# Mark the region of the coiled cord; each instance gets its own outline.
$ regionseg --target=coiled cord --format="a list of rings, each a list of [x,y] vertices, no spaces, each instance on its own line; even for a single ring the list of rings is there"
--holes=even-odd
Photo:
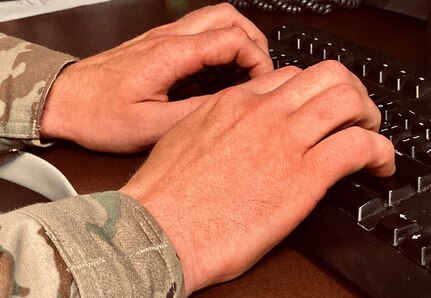
[[[306,11],[325,15],[330,13],[335,7],[339,7],[351,9],[358,7],[361,3],[361,0],[228,0],[229,4],[230,3],[239,9],[246,9],[252,7],[256,8],[263,11],[282,11],[288,13],[300,13]]]

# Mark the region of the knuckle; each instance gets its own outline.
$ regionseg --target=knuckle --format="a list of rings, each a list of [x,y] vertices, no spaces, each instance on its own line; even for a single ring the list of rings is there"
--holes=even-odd
[[[145,33],[144,33],[146,38],[151,39],[164,35],[164,31],[165,29],[161,27],[159,27],[153,28],[148,31]]]
[[[288,77],[290,77],[300,73],[303,70],[298,67],[294,66],[285,66],[287,67],[283,67],[277,70],[277,72],[281,72],[282,73]]]
[[[156,46],[161,48],[162,50],[166,50],[168,54],[174,48],[180,44],[180,40],[178,39],[181,37],[173,36],[158,36],[154,41]]]
[[[319,64],[321,68],[322,68],[328,73],[332,76],[338,81],[348,81],[351,75],[351,72],[341,63],[337,61],[333,60],[326,60],[320,63]]]
[[[243,41],[244,39],[248,39],[248,36],[244,29],[243,29],[239,27],[235,26],[227,29],[227,31],[231,38],[231,41],[234,42]]]
[[[369,131],[366,130],[357,126],[354,126],[349,128],[349,134],[350,138],[349,142],[346,142],[350,148],[356,148],[358,154],[363,154],[364,152],[368,152],[368,151],[372,145],[372,143],[370,137]]]
[[[231,103],[234,101],[236,101],[232,99],[243,97],[245,89],[244,91],[242,88],[234,87],[229,87],[222,90],[217,93],[220,95],[218,102],[225,103]]]
[[[232,4],[225,2],[218,4],[214,6],[215,8],[220,10],[221,12],[230,14],[232,13],[236,13],[237,11]]]
[[[144,33],[146,35],[144,36],[150,39],[155,38],[153,37],[158,36],[158,30],[157,28],[153,28]]]
[[[251,98],[256,98],[254,93],[244,88],[238,86],[234,87],[230,87],[218,92],[218,95],[215,99],[214,107],[222,110],[226,112],[231,110],[233,115],[239,119],[248,118],[248,116],[254,117],[255,113],[261,110],[261,108],[265,105],[266,101],[262,100],[251,100]],[[223,114],[226,115],[226,113]]]
[[[334,93],[336,94],[336,98],[341,101],[342,104],[350,106],[353,108],[356,108],[362,105],[363,105],[363,99],[361,93],[353,86],[349,84],[343,83],[339,84],[334,87]]]

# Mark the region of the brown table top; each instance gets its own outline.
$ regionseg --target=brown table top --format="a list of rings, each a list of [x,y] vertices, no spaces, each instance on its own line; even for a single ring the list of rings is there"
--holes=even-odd
[[[201,0],[149,0],[145,1],[133,0],[121,0],[67,10],[24,19],[0,23],[0,32],[15,36],[59,50],[83,58],[113,47],[151,28],[176,19],[187,12],[199,7],[221,1]],[[365,295],[359,289],[329,269],[294,249],[290,239],[287,239],[268,254],[248,272],[233,281],[212,287],[193,294],[193,297],[293,297],[355,297]],[[424,22],[365,7],[352,11],[337,11],[329,16],[272,14],[253,11],[243,12],[250,18],[267,34],[275,26],[294,23],[306,23],[401,59],[413,60],[418,63],[426,63],[427,57],[426,25]],[[65,174],[80,194],[85,193],[117,189],[125,183],[133,172],[142,162],[145,154],[123,155],[105,154],[92,152],[70,143],[61,142],[54,146],[43,150],[37,149],[32,151],[53,164]],[[30,204],[30,201],[16,203],[3,200],[0,204],[0,210],[4,211],[19,205]]]

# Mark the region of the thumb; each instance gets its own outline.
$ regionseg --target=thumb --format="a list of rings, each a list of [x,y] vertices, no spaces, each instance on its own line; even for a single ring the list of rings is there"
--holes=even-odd
[[[192,112],[208,99],[211,95],[205,95],[203,96],[198,96],[179,101],[171,102],[148,101],[139,103],[141,107],[136,110],[140,113],[139,117],[145,118],[145,121],[139,122],[146,127],[140,127],[139,130],[146,134],[147,143],[154,143],[169,130],[172,126],[176,125],[179,121],[188,115]]]

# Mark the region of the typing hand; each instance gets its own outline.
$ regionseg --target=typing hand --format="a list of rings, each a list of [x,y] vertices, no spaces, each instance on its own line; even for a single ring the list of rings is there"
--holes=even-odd
[[[297,226],[338,179],[364,167],[380,177],[394,173],[394,154],[392,144],[385,138],[377,133],[380,121],[380,113],[368,97],[366,90],[359,80],[336,61],[326,61],[302,71],[294,68],[283,68],[268,74],[260,76],[244,84],[226,89],[212,96],[196,110],[181,121],[160,139],[144,165],[121,191],[137,199],[149,210],[165,231],[176,249],[183,268],[187,294],[206,286],[234,278],[246,270]]]
[[[250,76],[255,77],[271,71],[272,63],[267,52],[267,41],[263,34],[249,21],[228,4],[221,4],[196,11],[175,22],[152,30],[113,49],[66,67],[55,81],[48,95],[42,118],[41,132],[43,137],[69,139],[95,151],[130,152],[141,150],[147,145],[155,142],[173,125],[205,101],[207,96],[197,97],[178,102],[168,102],[167,92],[176,81],[198,71],[206,65],[218,65],[236,61],[240,66],[250,69]]]

